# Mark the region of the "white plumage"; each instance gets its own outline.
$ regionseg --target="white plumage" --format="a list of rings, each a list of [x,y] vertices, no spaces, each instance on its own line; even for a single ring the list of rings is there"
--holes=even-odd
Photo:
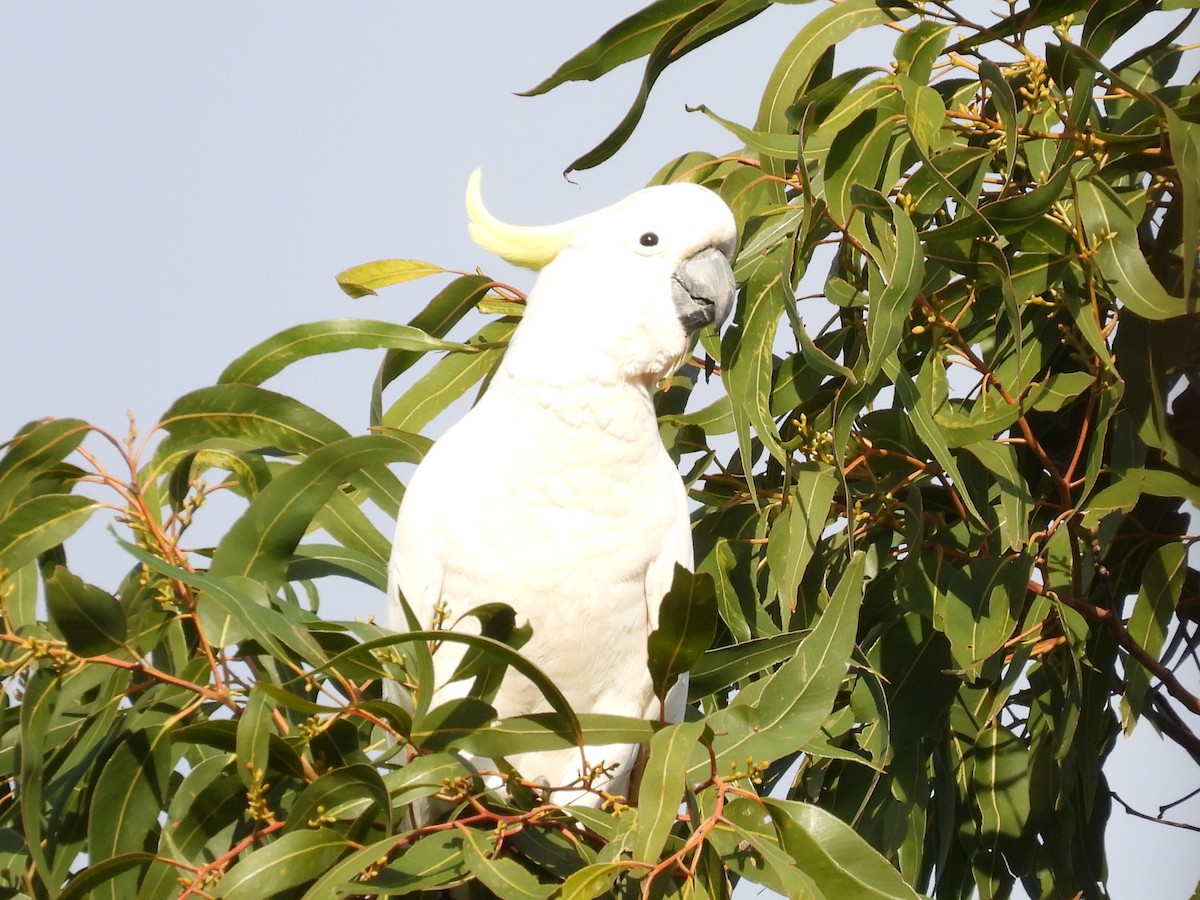
[[[550,228],[518,228],[497,222],[481,205],[477,172],[467,190],[473,237],[484,247],[541,272],[528,297],[526,312],[489,387],[471,411],[438,439],[411,479],[400,512],[389,570],[389,627],[401,631],[409,629],[397,592],[402,592],[421,626],[478,631],[478,621],[463,614],[486,603],[507,603],[534,631],[521,652],[552,678],[576,711],[656,718],[661,714],[647,671],[647,641],[677,563],[693,566],[686,494],[677,470],[661,442],[652,399],[654,389],[686,356],[697,328],[724,320],[732,304],[733,278],[729,263],[737,236],[733,216],[718,195],[693,183],[651,187],[596,213]],[[527,754],[510,760],[525,777],[552,787],[571,786],[583,773],[578,750]],[[586,748],[587,762],[610,770],[595,786],[617,794],[625,791],[638,748],[628,745]],[[500,717],[546,711],[550,708],[531,682],[509,670],[493,703]],[[434,703],[466,694],[470,680],[445,684],[464,654],[462,645],[443,641],[433,655],[439,688]],[[668,698],[667,719],[681,719],[687,685],[679,684]],[[554,794],[556,802],[598,802],[595,793],[565,791]]]

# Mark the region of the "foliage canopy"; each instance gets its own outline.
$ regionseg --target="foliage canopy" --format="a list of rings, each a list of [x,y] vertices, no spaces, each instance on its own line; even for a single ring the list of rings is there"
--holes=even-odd
[[[819,9],[783,51],[749,125],[700,109],[732,134],[730,154],[690,153],[663,166],[653,181],[696,180],[723,194],[741,225],[736,322],[658,395],[662,434],[692,485],[698,575],[679,574],[652,646],[656,678],[670,680],[683,659],[693,670],[690,719],[675,726],[578,713],[502,639],[472,638],[479,660],[523,668],[552,700],[554,714],[500,722],[479,696],[430,709],[428,649],[420,637],[317,616],[319,593],[347,578],[383,589],[389,542],[367,510],[395,517],[404,488],[391,466],[418,461],[430,443],[419,431],[491,372],[523,310],[519,289],[413,260],[382,260],[339,276],[355,297],[401,281],[455,275],[407,325],[343,319],[288,328],[231,363],[216,384],[179,397],[147,439],[117,439],[78,419],[30,422],[0,456],[1,662],[6,680],[0,708],[0,888],[20,896],[121,898],[399,895],[460,885],[506,897],[723,896],[742,878],[799,898],[1006,897],[1017,878],[1034,897],[1104,896],[1104,830],[1112,805],[1102,769],[1115,736],[1146,720],[1200,761],[1199,700],[1187,687],[1200,621],[1200,572],[1190,566],[1187,504],[1200,502],[1200,336],[1196,266],[1200,224],[1200,89],[1177,40],[1197,13],[1188,0],[1011,4],[980,25],[943,3],[846,0]],[[645,78],[628,116],[573,168],[593,167],[616,152],[636,126],[655,80],[672,61],[763,12],[768,0],[659,0],[607,32],[530,92],[542,92],[645,57]],[[509,797],[490,793],[455,750],[494,756],[581,742],[648,741],[640,799],[595,810],[551,808],[512,778]],[[370,396],[370,434],[352,435],[321,413],[262,384],[297,359],[362,347],[386,350]],[[115,506],[130,573],[112,593],[72,573],[63,543],[102,506]],[[245,498],[244,510],[214,548],[190,547],[187,528],[217,490]],[[838,44],[869,27],[894,33],[894,61],[886,67],[839,65]],[[1150,46],[1113,60],[1107,48],[1136,21],[1155,36]],[[447,804],[449,820],[413,830],[408,810],[436,794]],[[386,677],[413,691],[411,713],[380,697]],[[444,354],[397,396],[393,385],[430,352]],[[464,343],[445,339],[459,322],[482,313],[482,325]],[[110,472],[94,450],[109,441],[129,468]],[[83,482],[102,485],[103,503],[75,490]]]

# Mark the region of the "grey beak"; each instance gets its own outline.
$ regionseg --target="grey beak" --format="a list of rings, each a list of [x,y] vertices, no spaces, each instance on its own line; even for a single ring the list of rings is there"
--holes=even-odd
[[[719,326],[731,311],[736,283],[729,260],[716,248],[708,248],[682,262],[673,274],[672,283],[672,296],[679,320],[688,333],[694,333],[706,325],[714,323]]]

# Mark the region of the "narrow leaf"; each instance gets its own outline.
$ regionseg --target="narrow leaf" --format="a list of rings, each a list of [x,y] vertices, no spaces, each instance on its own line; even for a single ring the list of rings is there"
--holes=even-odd
[[[340,319],[293,326],[279,333],[252,348],[226,367],[218,379],[218,383],[232,383],[259,384],[300,359],[352,349],[391,349],[418,352],[443,351],[469,351],[475,349],[463,344],[439,339],[411,326],[378,321],[355,319]]]
[[[414,259],[389,259],[358,265],[339,273],[336,277],[339,287],[352,298],[359,298],[370,295],[374,296],[379,288],[414,280],[447,271],[439,266]]]
[[[717,601],[713,578],[704,574],[693,574],[676,563],[672,587],[663,599],[659,611],[659,625],[648,637],[649,668],[656,695],[661,699],[665,697],[679,676],[685,674],[711,644],[717,621]]]
[[[638,810],[638,823],[633,852],[633,859],[654,863],[658,860],[676,819],[685,788],[689,762],[697,743],[707,729],[703,720],[670,725],[656,733],[650,743],[650,750],[639,792],[641,801]]]
[[[59,462],[76,449],[92,427],[82,420],[66,418],[42,421],[25,426],[8,444],[6,452],[0,459],[0,511],[4,510],[37,475],[46,468]]]
[[[1094,250],[1093,257],[1102,275],[1114,285],[1117,298],[1134,312],[1149,319],[1167,319],[1192,311],[1193,307],[1184,299],[1171,296],[1153,274],[1141,250],[1137,232],[1137,225],[1104,182],[1089,179],[1078,183],[1076,199],[1084,230],[1084,238]]]
[[[219,882],[213,896],[227,900],[257,900],[298,888],[324,873],[349,846],[345,838],[328,828],[290,832],[249,854],[232,867]]]
[[[217,546],[210,570],[211,576],[244,575],[272,584],[281,583],[292,555],[316,513],[346,478],[365,468],[399,462],[417,462],[421,455],[416,443],[388,435],[364,435],[336,441],[314,451],[303,461],[277,477],[258,495]]]
[[[796,609],[796,593],[802,577],[815,551],[817,542],[828,518],[833,498],[840,482],[832,468],[817,464],[804,464],[794,468],[795,485],[788,503],[772,525],[768,540],[767,557],[769,568],[784,607],[792,610]]]
[[[34,497],[16,506],[0,519],[0,567],[14,572],[46,551],[60,544],[81,527],[100,504],[88,498],[72,494],[46,494]]]
[[[797,867],[809,877],[825,897],[850,898],[857,900],[918,900],[919,895],[908,886],[899,872],[848,825],[830,813],[811,804],[792,801],[768,799],[763,801],[779,833],[782,845]]]
[[[1169,628],[1183,588],[1188,569],[1187,548],[1182,543],[1168,543],[1155,550],[1146,562],[1142,575],[1142,581],[1128,626],[1130,637],[1152,657],[1158,658],[1164,645]],[[1150,672],[1139,662],[1130,657],[1126,659],[1124,695],[1122,705],[1122,724],[1127,735],[1132,731],[1143,709],[1152,677]]]

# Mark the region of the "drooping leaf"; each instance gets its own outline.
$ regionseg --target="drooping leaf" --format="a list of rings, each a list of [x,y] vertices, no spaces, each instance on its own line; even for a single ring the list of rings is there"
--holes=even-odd
[[[713,579],[703,573],[694,575],[676,563],[672,586],[660,605],[657,628],[648,636],[648,665],[656,696],[664,698],[679,676],[689,671],[711,643],[717,619],[717,602]]]
[[[1128,626],[1129,636],[1153,658],[1158,658],[1163,648],[1171,620],[1179,601],[1188,568],[1186,548],[1180,543],[1168,543],[1157,549],[1147,561],[1143,572],[1142,581]],[[1122,704],[1123,727],[1127,733],[1131,732],[1141,714],[1152,675],[1140,662],[1130,659],[1126,664],[1124,697]]]
[[[544,93],[568,81],[593,80],[621,65],[650,53],[668,30],[682,19],[701,7],[709,5],[709,0],[658,0],[614,25],[594,42],[559,66],[555,72],[534,87],[522,93],[523,96],[533,96]],[[767,4],[761,3],[759,8],[765,8]]]
[[[779,833],[781,844],[797,866],[817,887],[825,897],[857,898],[861,900],[917,900],[919,895],[907,884],[896,869],[848,825],[829,813],[811,804],[792,801],[768,799],[763,802]]]
[[[1012,853],[1023,838],[1027,839],[1027,827],[1030,810],[1030,784],[1028,770],[1028,749],[1023,741],[1009,729],[994,724],[980,732],[974,746],[973,787],[981,818],[980,831],[982,837],[992,851]]]
[[[742,0],[729,4],[716,0],[704,3],[685,2],[683,14],[671,18],[665,30],[647,32],[657,34],[658,38],[647,55],[647,61],[641,84],[630,109],[609,135],[590,151],[574,161],[566,168],[565,173],[591,168],[607,160],[627,142],[643,115],[652,88],[667,66],[703,44],[758,14],[768,5],[760,0]],[[671,3],[674,9],[680,4]],[[638,47],[644,46],[639,39]]]
[[[125,612],[120,602],[110,594],[83,581],[64,567],[58,565],[45,582],[47,607],[52,620],[62,632],[72,652],[82,656],[91,656],[106,652],[124,644],[127,633]]]
[[[1105,183],[1094,178],[1077,183],[1077,203],[1087,242],[1095,249],[1092,256],[1102,276],[1112,282],[1118,299],[1136,313],[1149,319],[1173,318],[1194,310],[1184,299],[1170,295],[1152,272],[1142,252],[1137,235],[1137,224]]]
[[[89,814],[87,850],[92,863],[144,850],[146,844],[157,831],[159,810],[165,805],[167,778],[172,762],[165,727],[130,732],[104,764],[94,789]],[[136,893],[136,872],[124,871],[92,889],[92,897],[120,900]]]
[[[716,736],[713,746],[718,767],[723,771],[730,763],[744,764],[747,758],[770,761],[799,748],[815,733],[830,710],[834,696],[844,676],[853,646],[862,592],[866,557],[857,553],[847,568],[815,627],[804,639],[793,656],[768,678],[756,683],[755,690],[743,690],[727,708],[718,711],[706,720]],[[692,768],[689,778],[702,777],[707,761]]]
[[[768,540],[767,559],[770,570],[783,603],[794,610],[796,602],[796,592],[806,568],[813,556],[818,539],[825,526],[834,495],[839,485],[839,480],[831,467],[817,464],[807,464],[793,469],[794,486],[790,500],[772,526]]]
[[[635,859],[652,862],[657,860],[675,821],[684,790],[686,777],[691,756],[706,728],[703,720],[670,725],[657,732],[651,740],[649,755],[640,788],[641,802],[639,809],[637,832],[633,853]]]

